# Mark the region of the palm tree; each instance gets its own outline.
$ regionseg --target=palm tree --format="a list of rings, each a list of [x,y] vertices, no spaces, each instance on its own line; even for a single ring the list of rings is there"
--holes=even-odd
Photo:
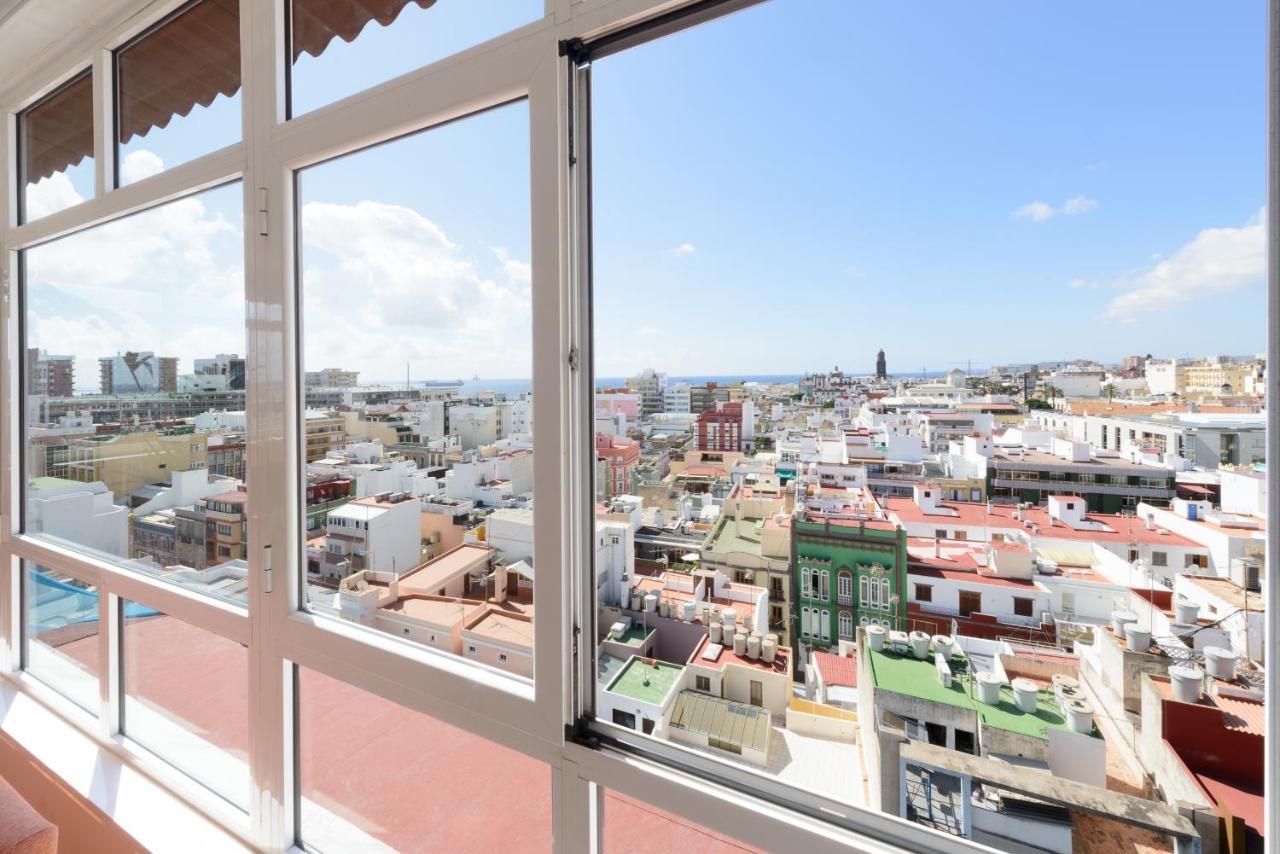
[[[1106,395],[1108,400],[1108,405],[1110,406],[1115,395],[1119,390],[1117,386],[1113,383],[1108,383],[1101,389],[1102,393]]]
[[[1051,384],[1046,384],[1044,388],[1044,394],[1050,398],[1051,405],[1056,401],[1056,397],[1061,394],[1061,390],[1057,387]]]

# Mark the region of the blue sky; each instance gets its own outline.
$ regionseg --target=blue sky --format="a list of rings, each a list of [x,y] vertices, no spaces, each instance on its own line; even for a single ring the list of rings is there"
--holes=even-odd
[[[819,368],[871,369],[876,349],[885,347],[892,371],[1079,357],[1257,352],[1263,348],[1264,1],[1147,4],[1135,2],[916,4],[838,0],[777,0],[594,63],[597,370],[619,376],[649,365],[677,374],[786,373]],[[314,168],[301,178],[307,367],[356,367],[366,378],[429,377],[528,376],[529,232],[528,109],[517,104]],[[219,312],[173,306],[173,298],[119,302],[93,272],[47,260],[33,286],[75,291],[80,309],[47,317],[68,328],[63,342],[39,341],[52,350],[90,354],[133,347],[193,358],[215,345],[243,350],[243,312],[234,283],[242,264],[223,226],[240,230],[238,197],[233,189],[204,196],[190,213],[191,234],[169,228],[161,240],[131,241],[123,225],[111,239],[142,273],[127,285],[137,295],[220,284]],[[539,0],[411,7],[388,29],[370,25],[353,44],[334,43],[319,60],[305,57],[294,71],[298,114],[537,17]],[[220,146],[237,135],[239,100],[221,99],[127,146],[122,171],[133,179]],[[45,254],[81,254],[89,236],[71,238]],[[70,331],[88,303],[97,322]],[[819,32],[807,27],[811,9],[823,15]]]

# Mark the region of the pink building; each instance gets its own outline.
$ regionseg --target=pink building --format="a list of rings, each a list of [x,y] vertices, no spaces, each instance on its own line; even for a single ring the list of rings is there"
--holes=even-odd
[[[595,440],[597,459],[608,463],[608,482],[607,497],[629,493],[633,474],[638,464],[640,455],[640,446],[638,442],[628,438],[597,433]]]

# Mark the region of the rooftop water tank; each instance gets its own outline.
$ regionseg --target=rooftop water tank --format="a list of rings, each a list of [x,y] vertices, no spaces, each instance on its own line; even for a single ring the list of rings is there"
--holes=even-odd
[[[913,657],[920,660],[925,660],[928,656],[931,637],[928,633],[921,631],[912,631],[909,636],[909,641]]]
[[[932,641],[934,650],[946,659],[951,657],[954,647],[954,640],[948,635],[934,635]]]
[[[1182,702],[1193,703],[1199,702],[1204,673],[1200,668],[1186,665],[1178,665],[1169,668],[1168,674],[1171,680],[1174,698]]]
[[[1021,711],[1028,713],[1035,713],[1038,704],[1039,686],[1033,681],[1022,677],[1013,679],[1011,684],[1016,704]]]
[[[714,623],[709,628],[709,638],[711,643],[720,643],[722,638],[722,625]]]
[[[1181,599],[1176,602],[1176,612],[1177,622],[1181,624],[1194,624],[1198,621],[1200,606],[1197,602]]]
[[[1136,622],[1132,622],[1125,625],[1125,637],[1128,648],[1132,651],[1146,653],[1150,649],[1152,636],[1150,627],[1143,626]]]
[[[1116,609],[1111,615],[1113,632],[1120,638],[1124,638],[1125,626],[1138,620],[1138,616],[1132,612],[1125,609]]]
[[[761,636],[757,633],[752,633],[747,640],[747,658],[754,660],[760,658],[761,646]]]
[[[731,629],[736,625],[737,617],[737,612],[735,608],[730,607],[724,609],[721,613],[721,619],[723,624],[726,629]]]
[[[644,598],[644,610],[649,613],[657,613],[659,597],[656,593],[649,593]]]
[[[1221,647],[1206,647],[1204,651],[1206,671],[1215,678],[1228,681],[1234,680],[1237,655],[1233,650]]]
[[[867,640],[870,650],[879,652],[884,649],[886,637],[886,630],[881,625],[868,625],[865,630]]]
[[[1002,679],[994,673],[989,671],[984,671],[977,674],[976,679],[979,700],[983,703],[994,706],[999,705],[1000,699],[1000,689],[1002,684]]]
[[[775,660],[778,649],[778,642],[775,635],[770,634],[764,637],[761,647],[761,657],[764,662],[771,665]]]
[[[692,601],[686,601],[682,603],[681,612],[682,619],[687,622],[692,622],[695,614],[695,603]]]
[[[630,596],[630,610],[637,611],[641,609],[642,601],[642,595],[638,592],[632,592]]]
[[[1093,729],[1093,718],[1094,712],[1092,706],[1088,701],[1081,698],[1077,698],[1066,701],[1063,708],[1070,729],[1074,732],[1086,735],[1092,734]]]
[[[747,651],[747,634],[738,631],[733,637],[733,648],[734,654],[740,657],[745,656]]]
[[[909,642],[907,633],[899,630],[890,630],[888,634],[889,645],[894,652],[902,654],[907,652]]]

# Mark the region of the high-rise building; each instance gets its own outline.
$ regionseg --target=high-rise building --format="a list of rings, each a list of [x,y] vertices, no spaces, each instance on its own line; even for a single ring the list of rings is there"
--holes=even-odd
[[[313,387],[336,388],[349,388],[358,386],[358,372],[332,368],[328,368],[318,371],[307,371],[304,378],[306,386]]]
[[[158,357],[151,351],[130,351],[115,356],[99,358],[100,374],[100,389],[102,394],[131,394],[155,392],[176,393],[178,360],[174,357]]]
[[[194,360],[194,374],[201,377],[216,376],[226,376],[226,389],[241,391],[245,389],[245,359],[235,354],[218,354],[212,358]]]
[[[887,366],[885,352],[881,348],[878,352],[876,362],[876,379],[887,379]]]
[[[69,355],[51,355],[44,351],[33,348],[28,350],[27,373],[28,377],[27,394],[60,397],[71,396],[74,392],[74,357]]]
[[[667,378],[667,374],[657,372],[653,369],[649,368],[626,380],[626,386],[641,395],[641,415],[651,415],[663,411]]]

